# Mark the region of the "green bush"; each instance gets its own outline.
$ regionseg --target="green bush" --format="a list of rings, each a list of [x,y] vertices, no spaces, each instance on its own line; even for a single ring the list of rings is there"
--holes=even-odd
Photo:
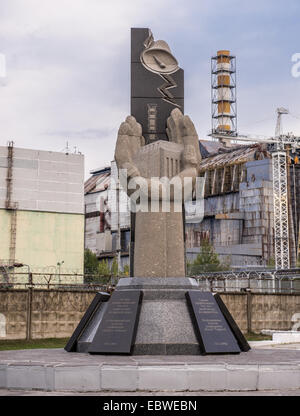
[[[121,276],[129,276],[130,272],[128,264],[124,266],[123,272],[120,271],[118,266],[117,257],[114,257],[110,268],[107,260],[104,259],[99,262],[97,256],[90,250],[86,248],[84,255],[84,263],[85,283],[101,283],[105,284],[109,282],[112,276],[116,277]]]
[[[126,264],[123,269],[122,275],[125,276],[129,276],[130,272],[130,268],[129,265]]]
[[[108,261],[103,259],[99,264],[98,267],[98,271],[99,275],[104,276],[106,277],[111,276],[111,271],[108,264]]]
[[[275,259],[274,257],[270,257],[268,261],[267,266],[268,268],[275,269]]]
[[[229,270],[229,262],[223,262],[219,259],[218,255],[214,250],[213,246],[211,245],[207,239],[202,241],[200,249],[201,250],[194,261],[187,263],[187,267],[188,275],[196,275],[200,273],[206,272],[210,272],[223,271]]]
[[[85,249],[84,254],[84,273],[93,275],[94,274],[98,274],[99,261],[98,260],[97,256],[91,250],[87,249]]]
[[[118,263],[116,257],[113,260],[111,267],[111,275],[116,276],[120,275],[119,274],[119,272]]]
[[[85,277],[84,279],[85,283],[96,283],[105,284],[109,283],[111,276],[111,271],[108,264],[108,261],[103,259],[100,263],[97,257],[91,250],[87,249],[86,248],[84,256],[84,271]]]

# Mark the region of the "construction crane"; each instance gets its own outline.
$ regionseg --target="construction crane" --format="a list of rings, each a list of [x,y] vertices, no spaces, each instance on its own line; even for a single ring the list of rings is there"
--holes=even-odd
[[[287,179],[289,166],[287,162],[287,153],[290,148],[293,153],[300,148],[300,138],[291,134],[286,135],[282,134],[282,115],[289,114],[288,110],[282,107],[276,109],[277,115],[277,120],[275,132],[275,136],[271,137],[248,135],[237,135],[233,136],[221,130],[212,132],[211,136],[218,139],[223,142],[233,140],[237,142],[242,141],[246,141],[256,143],[267,143],[272,144],[272,151],[273,190],[274,210],[274,247],[275,265],[276,269],[290,269],[289,217],[288,202],[288,183]]]
[[[282,134],[282,126],[281,119],[283,114],[288,114],[289,112],[288,110],[282,107],[281,108],[277,108],[277,121],[275,131],[275,138],[279,138]]]

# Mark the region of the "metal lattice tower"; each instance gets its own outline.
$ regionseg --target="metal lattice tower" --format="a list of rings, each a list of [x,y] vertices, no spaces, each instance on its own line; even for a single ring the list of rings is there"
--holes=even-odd
[[[6,195],[5,207],[10,213],[10,234],[9,257],[9,263],[10,265],[14,264],[15,260],[16,244],[17,220],[17,210],[18,204],[12,201],[12,192],[13,170],[13,164],[14,150],[13,148],[14,144],[12,141],[8,143],[7,166],[7,176],[6,180],[7,184]]]
[[[289,203],[287,177],[289,167],[287,161],[287,149],[292,149],[293,152],[300,148],[300,138],[293,135],[282,135],[281,118],[283,114],[288,114],[288,110],[284,108],[277,108],[277,121],[275,133],[275,137],[266,137],[249,135],[236,135],[235,140],[242,141],[246,141],[262,143],[268,143],[273,146],[272,155],[273,185],[274,217],[274,250],[276,269],[290,269],[290,250]],[[216,130],[210,135],[222,141],[228,139],[228,135],[224,131]]]
[[[289,233],[289,217],[287,179],[287,170],[286,151],[283,143],[281,119],[282,114],[288,114],[288,110],[285,108],[277,108],[277,121],[275,131],[275,138],[277,142],[274,146],[274,151],[272,155],[273,181],[274,220],[274,247],[275,263],[276,269],[290,269],[290,256]]]
[[[219,50],[217,55],[211,58],[211,88],[212,110],[212,135],[216,134],[223,134],[227,139],[220,139],[225,144],[229,144],[232,138],[234,138],[237,134],[237,122],[236,99],[236,69],[235,56],[230,55],[230,51],[226,50]]]
[[[274,252],[276,269],[286,269],[290,268],[289,238],[288,206],[287,174],[287,170],[286,151],[275,151],[272,156],[273,178],[273,190],[274,212]]]
[[[281,135],[282,131],[281,118],[283,114],[288,114],[288,110],[284,108],[277,108],[277,120],[275,132],[275,138],[277,142],[274,146],[274,151],[272,155],[273,181],[274,220],[274,247],[275,263],[276,269],[286,269],[290,268],[290,258],[289,235],[289,206],[287,180],[287,153],[284,144],[284,136]]]

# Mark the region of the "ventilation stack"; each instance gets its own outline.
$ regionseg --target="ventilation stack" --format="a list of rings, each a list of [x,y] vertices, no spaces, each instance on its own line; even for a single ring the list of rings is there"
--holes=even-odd
[[[235,56],[230,55],[230,51],[226,50],[219,50],[217,55],[211,58],[212,96],[212,136],[218,137],[221,142],[227,146],[230,146],[232,138],[237,137],[236,94],[236,69]]]

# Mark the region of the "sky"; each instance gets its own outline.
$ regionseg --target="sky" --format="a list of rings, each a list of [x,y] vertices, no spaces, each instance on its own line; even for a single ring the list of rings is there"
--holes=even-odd
[[[130,112],[130,27],[147,27],[152,29],[155,40],[162,39],[167,41],[180,66],[185,72],[185,113],[191,117],[201,138],[207,138],[211,128],[211,93],[210,58],[220,49],[228,49],[236,56],[237,70],[237,96],[238,130],[240,134],[259,134],[269,136],[274,134],[277,107],[287,107],[291,114],[283,117],[283,131],[300,135],[300,77],[292,76],[292,56],[300,52],[300,0],[253,0],[249,2],[237,0],[129,0],[0,0],[0,146],[13,139],[16,147],[30,148],[64,152],[67,142],[71,152],[79,151],[85,155],[85,170],[87,178],[90,170],[106,165],[112,160],[119,125]]]

